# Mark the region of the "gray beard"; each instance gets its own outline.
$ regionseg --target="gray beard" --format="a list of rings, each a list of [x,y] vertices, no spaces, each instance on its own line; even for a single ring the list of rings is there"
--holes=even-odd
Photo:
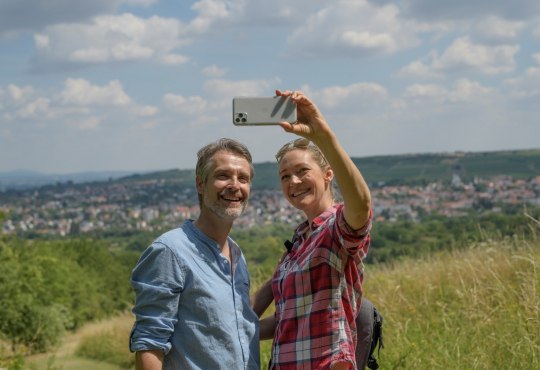
[[[217,203],[212,203],[208,202],[207,198],[203,196],[203,201],[204,205],[216,215],[221,218],[228,220],[234,220],[242,214],[245,209],[247,205],[247,201],[243,201],[241,208],[231,207],[227,208],[223,207]]]

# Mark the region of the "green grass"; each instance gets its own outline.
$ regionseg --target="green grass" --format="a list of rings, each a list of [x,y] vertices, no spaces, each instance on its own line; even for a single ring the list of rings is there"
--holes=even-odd
[[[382,350],[380,359],[381,369],[540,369],[540,243],[509,240],[486,242],[476,245],[465,251],[440,254],[424,260],[407,260],[393,266],[368,268],[365,286],[366,294],[380,309],[384,317],[384,339],[386,348]]]
[[[48,353],[33,355],[25,358],[24,365],[21,369],[28,370],[119,370],[134,369],[134,356],[128,351],[128,340],[133,318],[131,314],[126,312],[106,320],[97,321],[86,324],[81,329],[66,336],[58,348]]]
[[[387,265],[370,265],[366,266],[365,295],[371,299],[384,317],[384,347],[378,358],[381,370],[388,369],[540,369],[540,240],[526,241],[507,238],[476,243],[465,250],[439,253],[423,259],[407,259]],[[53,369],[85,370],[89,369],[120,370],[132,367],[133,355],[127,351],[127,342],[132,321],[131,315],[124,315],[119,318],[102,323],[98,328],[79,335],[77,349],[63,356],[57,355]],[[261,345],[261,363],[263,370],[269,361],[271,341],[263,341]],[[47,369],[46,361],[33,361],[36,370]]]
[[[100,361],[116,365],[124,369],[130,369],[134,367],[134,355],[128,351],[128,339],[129,331],[126,336],[126,331],[119,328],[113,328],[85,338],[82,341],[76,352],[77,356]]]

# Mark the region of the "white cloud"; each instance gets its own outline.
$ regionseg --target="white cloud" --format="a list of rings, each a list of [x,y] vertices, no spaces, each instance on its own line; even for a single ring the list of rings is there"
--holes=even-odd
[[[164,64],[175,65],[181,65],[187,63],[189,60],[189,58],[183,55],[177,54],[168,54],[163,56],[162,61]]]
[[[186,114],[193,115],[198,115],[204,113],[206,108],[208,104],[206,100],[198,96],[184,97],[180,95],[170,94],[166,94],[163,98],[165,105],[170,109],[174,111]]]
[[[534,100],[537,110],[540,103],[540,66],[529,67],[522,75],[515,78],[507,79],[504,81],[504,85],[512,98],[520,100]],[[536,54],[537,62],[540,63],[538,54]]]
[[[536,53],[535,55],[534,53],[532,57],[536,64],[540,65],[540,53]]]
[[[273,28],[301,23],[306,14],[313,12],[326,3],[321,0],[297,0],[293,2],[286,0],[276,0],[270,2],[266,0],[202,0],[194,2],[191,8],[197,15],[189,25],[190,31],[196,33],[205,33],[216,29],[221,30],[225,29],[253,27],[273,27]]]
[[[227,69],[223,68],[221,68],[215,65],[211,65],[204,68],[203,68],[202,72],[204,76],[209,77],[221,77],[225,75],[227,71]]]
[[[440,85],[434,84],[413,84],[407,88],[405,93],[405,97],[415,99],[422,99],[426,98],[433,99],[444,99],[444,97],[448,92],[446,88]]]
[[[93,117],[87,117],[77,121],[72,122],[70,123],[82,130],[93,130],[100,126],[101,122],[102,124],[102,119],[97,117],[91,116]]]
[[[12,121],[15,117],[26,118],[32,115],[32,113],[44,107],[43,100],[40,100],[36,95],[34,88],[31,86],[18,86],[14,84],[10,84],[4,89],[0,88],[0,111],[4,111],[3,116],[6,121]]]
[[[39,0],[2,0],[0,3],[0,35],[3,33],[13,33],[31,30],[40,30],[45,27],[63,23],[83,22],[96,16],[111,13],[121,5],[148,6],[159,0],[100,0],[84,1],[62,0],[47,1]]]
[[[388,92],[383,86],[373,83],[357,83],[346,86],[333,86],[314,91],[310,86],[303,86],[302,90],[315,101],[323,109],[329,109],[338,110],[342,107],[353,107],[357,110],[364,108],[388,99]]]
[[[46,118],[51,116],[49,109],[50,100],[42,97],[30,102],[26,104],[20,109],[15,112],[15,117],[23,119],[34,118]]]
[[[8,94],[14,101],[22,101],[33,94],[34,90],[31,86],[27,86],[21,87],[11,84],[7,86],[7,90]]]
[[[533,33],[532,31],[534,37],[539,38],[540,38],[540,25],[537,25],[535,29],[533,31]]]
[[[453,20],[474,19],[488,15],[492,15],[509,19],[527,19],[539,14],[540,10],[540,3],[536,0],[515,0],[511,1],[503,0],[480,0],[472,1],[464,0],[444,1],[422,0],[402,0],[400,2],[402,7],[409,16],[421,19],[442,20]],[[386,0],[378,0],[382,2],[386,2]]]
[[[180,63],[181,57],[170,52],[176,48],[186,43],[184,25],[178,20],[154,16],[148,19],[144,19],[128,13],[115,16],[99,16],[87,24],[62,24],[48,27],[41,33],[34,36],[37,55],[37,62],[65,62],[75,64],[86,64],[161,58],[166,62]]]
[[[148,117],[155,116],[157,113],[158,115],[159,110],[157,107],[153,106],[141,106],[143,107],[139,107],[135,110],[138,115],[142,117]]]
[[[442,78],[443,76],[441,73],[430,66],[428,60],[437,58],[436,53],[432,52],[428,57],[424,58],[427,61],[421,60],[413,61],[405,67],[400,70],[397,75],[403,77],[419,77],[429,79],[433,79]]]
[[[459,79],[454,83],[453,87],[449,89],[442,85],[434,84],[414,84],[408,87],[404,94],[404,98],[409,101],[413,101],[417,104],[429,107],[430,102],[447,103],[463,103],[471,105],[483,101],[497,92],[492,88],[483,86],[478,82],[465,79]]]
[[[67,79],[65,83],[65,88],[60,94],[62,102],[65,104],[69,104],[85,106],[93,106],[97,105],[104,106],[121,106],[129,104],[131,101],[130,97],[125,93],[120,82],[116,80],[110,81],[108,85],[102,86],[92,85],[89,81],[82,79]]]
[[[305,21],[300,22],[288,41],[288,52],[305,56],[330,58],[336,56],[360,56],[381,53],[393,53],[419,44],[417,33],[425,30],[425,26],[410,20],[403,19],[397,6],[393,5],[387,5],[380,7],[374,6],[366,1],[349,1],[344,0],[328,3],[322,9],[308,16]]]
[[[400,76],[418,76],[426,78],[430,78],[436,76],[441,77],[446,74],[461,71],[473,71],[488,75],[493,75],[511,72],[515,69],[516,65],[514,57],[519,49],[519,45],[503,45],[489,46],[473,43],[469,37],[460,37],[453,42],[440,56],[435,52],[430,53],[426,61],[414,61],[400,71]]]
[[[473,25],[476,35],[483,40],[490,42],[506,42],[515,40],[524,29],[525,27],[525,22],[519,21],[513,21],[494,16],[489,16],[474,23]]]
[[[208,80],[204,84],[204,90],[215,97],[227,99],[228,103],[233,96],[274,96],[275,88],[282,82],[277,78],[273,80],[237,80],[215,79]]]
[[[465,79],[459,79],[454,85],[454,89],[450,93],[448,99],[451,102],[471,102],[475,100],[481,100],[495,93],[496,93],[495,89],[488,87],[483,86],[478,82]]]

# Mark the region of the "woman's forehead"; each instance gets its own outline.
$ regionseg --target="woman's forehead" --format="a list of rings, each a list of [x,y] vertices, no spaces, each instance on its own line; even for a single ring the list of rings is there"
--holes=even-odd
[[[285,154],[279,164],[280,170],[285,169],[292,166],[297,166],[303,164],[307,164],[312,165],[316,163],[312,155],[309,151],[300,149],[293,149]]]

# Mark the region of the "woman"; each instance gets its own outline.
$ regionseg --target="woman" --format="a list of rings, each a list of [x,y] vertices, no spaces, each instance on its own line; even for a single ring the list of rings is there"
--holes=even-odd
[[[284,130],[304,137],[286,144],[277,153],[281,186],[286,199],[295,207],[304,212],[307,220],[297,227],[289,251],[279,263],[271,281],[272,294],[276,307],[275,316],[261,320],[261,339],[273,338],[272,353],[269,369],[327,369],[338,370],[355,368],[356,327],[355,318],[361,303],[363,274],[361,260],[366,255],[369,245],[369,233],[371,226],[371,202],[369,188],[355,165],[340,144],[336,136],[315,104],[301,92],[282,91],[276,90],[277,96],[289,96],[297,105],[298,122],[292,124],[284,122],[280,124]],[[259,313],[267,301],[270,283],[255,295],[254,309]],[[334,177],[343,198],[343,203],[335,203],[332,187]]]

